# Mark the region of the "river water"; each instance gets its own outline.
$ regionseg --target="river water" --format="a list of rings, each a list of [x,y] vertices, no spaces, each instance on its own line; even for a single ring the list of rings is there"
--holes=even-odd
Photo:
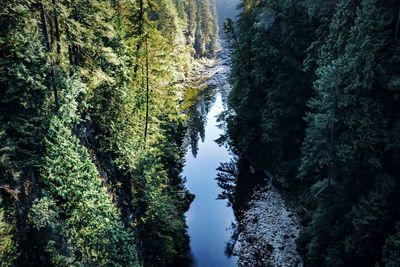
[[[195,198],[186,214],[186,220],[190,242],[191,257],[194,267],[275,266],[303,266],[302,261],[296,250],[296,242],[300,229],[299,219],[288,209],[283,198],[266,175],[265,171],[252,168],[250,162],[246,159],[231,155],[225,147],[220,147],[215,141],[223,134],[223,130],[218,127],[219,123],[217,118],[226,108],[226,100],[230,90],[230,86],[228,81],[230,70],[230,51],[225,43],[221,42],[221,50],[218,56],[218,63],[204,71],[204,76],[211,77],[206,83],[206,89],[197,94],[193,103],[188,109],[188,129],[185,140],[187,149],[183,174],[186,179],[186,187],[191,193],[195,194]],[[217,183],[215,177],[219,177],[220,186],[228,190],[221,194],[222,190]],[[229,198],[229,208],[227,199],[221,200],[216,198],[220,195]],[[235,209],[236,220],[231,206]]]
[[[227,243],[231,236],[230,225],[235,220],[232,209],[228,207],[226,200],[217,200],[217,195],[222,192],[215,179],[217,175],[217,168],[221,162],[229,161],[230,156],[226,148],[220,146],[214,141],[222,135],[222,130],[218,127],[217,116],[225,109],[225,100],[230,88],[228,82],[229,68],[228,64],[229,56],[229,51],[222,42],[222,49],[218,57],[218,63],[209,70],[212,75],[208,82],[208,87],[201,95],[198,102],[189,110],[189,128],[187,136],[189,147],[185,157],[186,164],[182,175],[187,179],[186,186],[191,193],[195,194],[195,198],[186,214],[186,219],[190,241],[191,253],[195,267],[228,267],[237,265],[237,257],[228,257],[225,252]]]

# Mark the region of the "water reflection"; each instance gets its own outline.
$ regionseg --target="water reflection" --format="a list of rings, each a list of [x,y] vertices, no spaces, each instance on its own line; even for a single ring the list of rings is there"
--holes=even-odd
[[[220,60],[218,64],[210,70],[212,76],[207,82],[207,88],[194,97],[194,104],[186,109],[189,116],[188,127],[185,143],[188,151],[185,157],[186,164],[183,173],[187,180],[186,185],[187,189],[196,196],[189,210],[186,214],[191,251],[194,262],[193,266],[200,267],[232,267],[237,266],[237,257],[229,257],[226,252],[226,248],[231,236],[230,226],[234,219],[233,213],[226,200],[218,200],[217,198],[222,192],[215,179],[219,162],[230,160],[231,156],[226,148],[218,145],[215,141],[222,133],[217,120],[218,115],[225,110],[227,97],[230,87],[228,82],[229,68],[228,63],[229,57],[227,49],[223,49],[219,55]],[[188,95],[194,95],[189,90]]]
[[[221,49],[217,56],[219,63],[208,71],[212,75],[206,82],[203,88],[195,87],[197,88],[188,88],[186,91],[186,99],[185,101],[189,103],[186,111],[188,115],[188,128],[185,139],[184,145],[186,147],[190,146],[193,156],[196,157],[198,149],[198,145],[199,141],[204,142],[205,140],[205,126],[207,122],[207,116],[210,112],[210,108],[214,105],[216,99],[216,95],[220,94],[222,106],[218,113],[222,113],[226,109],[227,101],[230,90],[229,78],[230,70],[230,57],[232,52],[230,48],[230,44],[225,40],[221,40],[220,45]]]
[[[224,199],[228,201],[228,205],[231,206],[236,220],[232,222],[231,231],[231,237],[229,241],[226,245],[226,253],[229,255],[233,255],[234,249],[240,233],[241,232],[240,223],[243,217],[243,213],[248,210],[252,195],[257,186],[262,185],[265,180],[265,172],[252,170],[249,160],[236,156],[227,162],[221,162],[217,169],[218,171],[216,179],[218,184],[222,191],[218,196],[219,199]]]
[[[198,145],[199,141],[204,142],[205,140],[205,126],[207,122],[207,116],[209,112],[211,107],[215,101],[215,97],[216,91],[214,86],[208,86],[205,90],[200,92],[195,98],[197,99],[196,103],[188,108],[187,112],[189,117],[188,122],[188,127],[185,140],[186,140],[186,146],[190,145],[190,148],[193,156],[196,157],[198,150]]]

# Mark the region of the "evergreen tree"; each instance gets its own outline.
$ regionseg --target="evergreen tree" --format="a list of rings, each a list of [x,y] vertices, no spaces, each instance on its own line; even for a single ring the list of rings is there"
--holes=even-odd
[[[233,90],[229,98],[230,106],[235,112],[230,129],[237,132],[231,134],[231,138],[238,139],[237,144],[258,166],[266,166],[275,178],[283,183],[284,178],[288,178],[296,172],[299,161],[299,150],[305,125],[302,121],[309,93],[309,78],[302,68],[302,63],[305,55],[304,50],[309,44],[309,28],[303,4],[296,1],[291,1],[283,3],[279,1],[268,1],[263,4],[245,7],[239,23],[239,46],[236,52],[232,76]]]
[[[77,106],[76,97],[82,92],[83,86],[79,81],[69,80],[66,85],[63,101],[60,107],[60,113],[55,115],[51,118],[48,132],[45,142],[46,151],[43,160],[43,169],[40,176],[41,197],[35,201],[30,216],[30,220],[39,231],[48,231],[47,239],[46,252],[50,254],[52,264],[57,266],[77,264],[88,265],[101,265],[132,266],[136,265],[136,255],[133,236],[123,226],[116,208],[112,202],[111,196],[107,194],[106,188],[102,186],[101,178],[95,166],[91,161],[88,151],[79,144],[79,140],[71,131],[72,124],[77,118],[76,114]]]
[[[36,262],[35,253],[41,253],[34,249],[36,241],[29,236],[31,230],[27,220],[28,211],[35,196],[36,184],[38,171],[37,167],[38,161],[42,153],[42,138],[45,134],[46,120],[46,113],[49,108],[45,100],[49,94],[48,77],[46,77],[49,67],[46,61],[40,33],[36,30],[39,26],[38,21],[31,17],[31,10],[38,8],[30,1],[1,1],[2,11],[0,15],[0,59],[1,63],[0,74],[0,197],[1,222],[4,239],[0,262],[10,266],[14,263],[29,262]]]
[[[188,206],[181,176],[183,151],[181,147],[185,122],[180,103],[184,88],[175,85],[182,81],[190,71],[194,60],[194,41],[184,39],[185,32],[192,26],[204,33],[201,46],[208,48],[196,57],[211,56],[215,49],[215,21],[212,4],[205,0],[193,1],[194,9],[189,12],[188,3],[173,0],[125,1],[89,1],[48,0],[44,1],[2,1],[0,38],[1,60],[0,80],[1,86],[0,140],[1,146],[0,162],[1,258],[5,265],[103,265],[137,266],[136,244],[140,259],[147,265],[163,266],[172,263],[188,244],[183,214]],[[205,25],[197,25],[198,17],[208,15]],[[145,244],[148,235],[152,237]]]
[[[307,255],[308,263],[312,266],[326,265],[333,266],[356,264],[368,265],[379,260],[373,248],[381,246],[384,239],[380,235],[385,231],[384,226],[388,215],[387,202],[393,191],[393,180],[383,172],[383,161],[381,149],[383,140],[382,129],[386,128],[383,113],[383,102],[381,96],[386,93],[378,82],[378,74],[381,68],[375,52],[382,49],[388,37],[385,31],[387,23],[376,1],[363,1],[357,11],[357,17],[349,33],[345,48],[339,43],[346,39],[338,37],[334,46],[327,42],[326,47],[330,52],[327,60],[319,61],[323,66],[318,73],[319,77],[315,84],[317,96],[310,101],[313,112],[308,115],[309,126],[304,147],[304,156],[300,173],[318,181],[313,187],[320,198],[317,210],[304,234],[310,238]],[[345,21],[342,15],[348,13],[346,0],[339,5],[331,27],[331,34],[338,30],[343,34],[344,30],[335,26]]]
[[[297,209],[305,226],[298,241],[298,248],[307,266],[373,266],[377,264],[395,265],[397,254],[397,230],[395,226],[399,219],[398,198],[395,193],[399,187],[398,167],[399,157],[398,124],[399,120],[398,89],[399,61],[398,39],[398,5],[393,1],[366,0],[316,1],[295,2],[287,1],[244,1],[241,6],[242,10],[238,24],[229,26],[237,35],[231,78],[233,88],[229,97],[229,110],[224,114],[227,124],[227,134],[224,138],[240,156],[249,159],[256,167],[267,171],[275,183],[281,187],[285,195]],[[301,121],[304,116],[306,125]]]

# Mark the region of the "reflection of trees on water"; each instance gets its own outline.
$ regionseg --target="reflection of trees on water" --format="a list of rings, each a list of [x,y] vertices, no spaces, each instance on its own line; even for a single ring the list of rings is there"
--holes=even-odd
[[[261,185],[263,180],[265,182],[265,174],[261,171],[254,171],[251,169],[249,161],[240,157],[235,157],[228,162],[221,162],[219,167],[217,168],[218,172],[216,178],[218,186],[223,190],[218,196],[218,199],[226,199],[228,202],[228,206],[231,206],[237,223],[232,223],[231,230],[232,232],[231,239],[227,244],[225,253],[229,256],[231,256],[237,240],[241,231],[241,221],[243,217],[243,213],[248,209],[248,204],[256,187]]]
[[[225,110],[227,109],[228,95],[229,97],[230,86],[231,85],[227,84],[223,86],[226,88],[224,88],[221,90],[220,90],[222,102],[224,107],[224,111]]]
[[[248,160],[237,156],[225,163],[222,161],[217,169],[218,171],[216,179],[218,185],[223,191],[218,195],[218,199],[228,199],[228,206],[232,206],[236,219],[240,219],[242,212],[248,209],[247,205],[256,186],[262,184],[262,182],[265,178],[265,174],[261,171],[252,171]]]
[[[190,145],[191,150],[194,157],[198,156],[197,155],[198,149],[198,142],[201,140],[203,143],[205,139],[205,128],[207,121],[207,116],[210,109],[215,101],[215,97],[216,91],[214,87],[209,87],[201,93],[198,97],[198,101],[188,109],[188,113],[189,117],[188,122],[188,128],[186,138],[189,141],[187,145]]]
[[[222,189],[222,192],[218,195],[217,199],[227,199],[228,201],[228,206],[232,206],[232,205],[234,201],[234,196],[239,173],[237,163],[235,159],[231,159],[230,162],[224,163],[221,162],[219,167],[217,169],[218,173],[216,178],[218,186]]]
[[[228,79],[230,69],[229,67],[229,63],[231,52],[229,44],[222,40],[221,43],[222,49],[218,56],[220,61],[218,65],[213,68],[213,76],[207,81],[208,87],[190,100],[194,103],[187,110],[189,119],[188,120],[188,130],[186,136],[186,146],[190,146],[193,156],[196,157],[198,149],[198,143],[201,139],[203,143],[205,139],[205,126],[207,122],[207,115],[215,101],[217,93],[220,93],[224,110],[226,109],[227,101],[230,89],[230,85]]]
[[[184,110],[188,117],[186,134],[184,140],[183,147],[186,149],[190,149],[194,157],[196,158],[199,147],[200,139],[203,143],[205,140],[205,129],[207,121],[207,116],[215,102],[217,93],[220,93],[224,110],[226,110],[227,101],[230,88],[228,81],[229,69],[228,62],[229,52],[227,48],[224,48],[219,56],[220,60],[219,65],[215,66],[211,72],[213,76],[207,80],[207,88],[203,91],[201,87],[197,88],[188,87],[185,98],[187,104],[192,102],[184,107],[190,106]],[[186,256],[182,262],[177,262],[172,266],[180,266],[184,267],[193,266],[190,260],[194,260],[190,254],[190,250],[188,250]],[[223,124],[223,117],[220,116],[218,123]],[[225,183],[222,178],[220,187]],[[220,197],[222,198],[229,195],[228,193]],[[235,224],[232,224],[232,229],[235,229]],[[231,164],[236,164],[236,162],[232,162]],[[229,255],[228,250],[226,255]]]

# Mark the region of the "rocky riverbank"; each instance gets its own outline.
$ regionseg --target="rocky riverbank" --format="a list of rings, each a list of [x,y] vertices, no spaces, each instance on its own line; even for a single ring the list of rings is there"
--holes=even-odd
[[[252,267],[280,266],[284,267],[303,266],[300,256],[296,253],[296,245],[295,241],[299,233],[300,227],[298,220],[294,214],[288,210],[283,199],[277,189],[270,183],[269,184],[255,191],[249,204],[249,208],[244,212],[242,220],[239,223],[240,234],[233,254],[239,257],[238,266],[254,266]]]

